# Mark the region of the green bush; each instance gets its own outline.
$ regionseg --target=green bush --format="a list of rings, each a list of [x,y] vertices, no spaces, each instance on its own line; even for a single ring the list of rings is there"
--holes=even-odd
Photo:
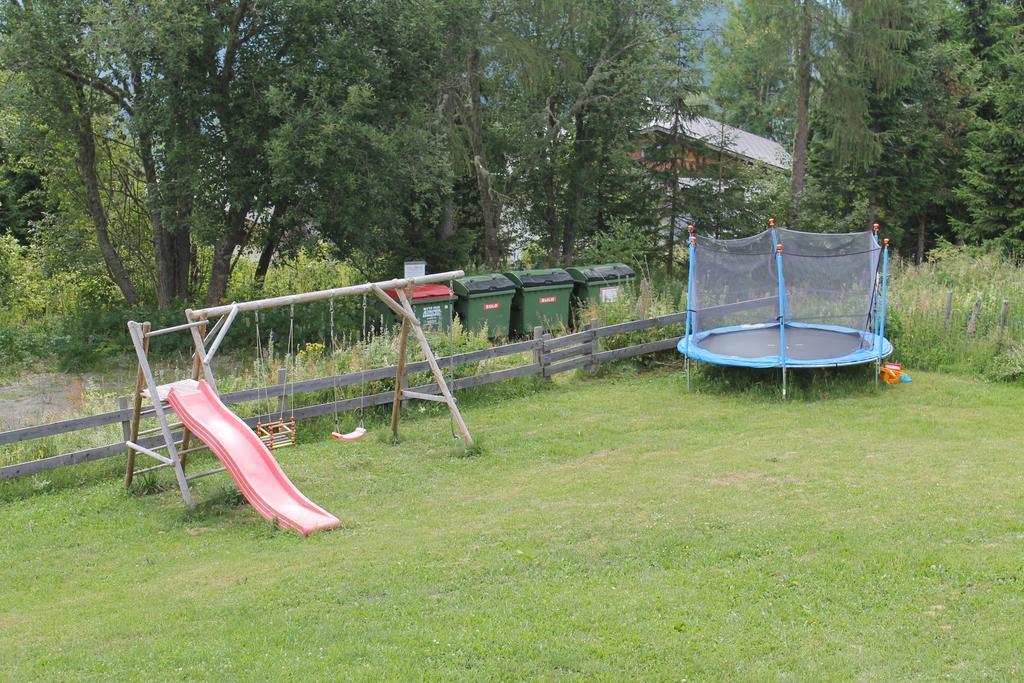
[[[13,369],[18,369],[33,359],[48,355],[51,350],[47,348],[46,335],[39,330],[0,325],[0,366],[4,374]]]

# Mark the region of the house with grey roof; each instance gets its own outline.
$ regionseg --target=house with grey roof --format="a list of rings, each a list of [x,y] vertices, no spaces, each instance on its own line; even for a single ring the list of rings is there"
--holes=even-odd
[[[791,155],[783,146],[776,142],[707,117],[698,116],[691,118],[668,119],[656,120],[639,133],[643,135],[677,136],[683,141],[689,140],[697,144],[687,147],[687,152],[680,160],[684,167],[695,172],[711,161],[709,155],[719,155],[754,164],[759,164],[788,173],[792,165]]]

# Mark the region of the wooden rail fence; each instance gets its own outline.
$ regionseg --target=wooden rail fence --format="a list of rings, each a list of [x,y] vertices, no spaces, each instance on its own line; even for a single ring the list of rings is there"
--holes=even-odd
[[[600,351],[600,340],[613,335],[681,324],[685,321],[685,311],[667,315],[600,327],[593,322],[584,330],[555,338],[536,327],[533,339],[436,359],[445,372],[451,367],[530,352],[532,360],[529,364],[456,379],[449,384],[453,390],[475,387],[520,377],[537,376],[549,378],[558,373],[585,368],[594,371],[599,364],[675,348],[679,335],[632,346]],[[288,395],[338,388],[396,377],[397,367],[392,366],[345,374],[292,382],[280,381],[274,385],[221,394],[221,399],[228,405],[277,398],[281,401]],[[115,411],[0,432],[0,447],[17,443],[81,431],[121,423],[124,439],[128,440],[132,413],[128,397],[120,397]],[[119,455],[127,451],[122,441],[0,467],[0,481]],[[369,395],[296,408],[286,412],[298,419],[308,418],[392,403],[395,392],[387,391]],[[425,360],[406,364],[405,374],[427,371],[429,367]],[[276,413],[243,418],[248,426],[276,417]],[[436,383],[409,388],[420,393],[439,393]],[[163,442],[158,436],[138,440],[141,446],[150,447]],[[142,413],[143,418],[154,415],[151,409]]]

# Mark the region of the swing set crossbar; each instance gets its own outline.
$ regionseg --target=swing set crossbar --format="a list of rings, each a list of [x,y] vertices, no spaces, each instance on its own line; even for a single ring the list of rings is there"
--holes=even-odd
[[[202,319],[217,317],[230,313],[234,307],[240,312],[253,311],[325,300],[347,296],[373,293],[374,287],[384,290],[391,289],[401,289],[412,286],[447,282],[465,275],[463,270],[370,283],[284,296],[235,303],[199,309],[186,309],[186,316],[190,322]]]

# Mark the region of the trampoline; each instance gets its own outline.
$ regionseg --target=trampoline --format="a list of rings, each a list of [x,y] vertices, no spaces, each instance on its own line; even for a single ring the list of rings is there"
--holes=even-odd
[[[784,395],[786,367],[822,368],[877,362],[893,352],[891,343],[884,337],[888,258],[888,239],[880,246],[875,231],[838,234],[810,233],[772,227],[748,238],[724,240],[691,235],[686,330],[677,349],[689,360],[729,366],[782,369]]]

